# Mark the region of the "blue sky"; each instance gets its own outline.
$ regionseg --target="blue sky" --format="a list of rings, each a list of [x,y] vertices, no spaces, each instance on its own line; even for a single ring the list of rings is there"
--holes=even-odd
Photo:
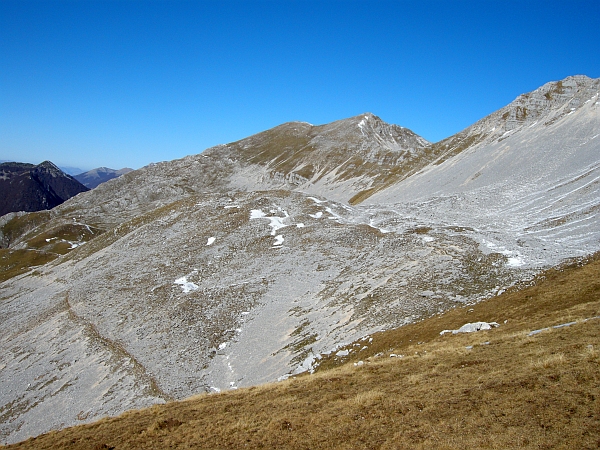
[[[457,132],[543,83],[577,74],[600,77],[600,1],[460,1],[293,0],[195,1],[53,1],[1,0],[0,5],[0,159],[38,163],[48,158],[59,165],[75,166],[85,170],[100,166],[138,168],[148,163],[179,158],[217,144],[231,142],[288,121],[297,120],[321,124],[371,111],[386,121],[407,127],[430,141],[438,141]]]

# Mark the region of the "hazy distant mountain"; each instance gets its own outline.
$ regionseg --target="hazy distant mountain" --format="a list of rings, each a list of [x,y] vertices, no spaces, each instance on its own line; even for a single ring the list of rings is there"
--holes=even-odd
[[[89,190],[84,186],[50,162],[46,161],[38,165],[23,163],[8,162],[0,164],[0,191],[2,195],[0,199],[0,216],[10,212],[25,211],[29,212],[50,209],[62,203],[77,194]]]
[[[134,170],[129,168],[125,168],[118,170],[112,169],[105,167],[100,167],[86,172],[75,175],[74,178],[90,189],[92,189],[105,182],[109,180],[113,179],[130,172]]]
[[[73,176],[77,175],[82,173],[84,171],[81,169],[76,167],[62,166],[61,165],[60,169],[67,174]]]
[[[5,366],[0,372],[0,404],[6,405],[0,425],[0,441],[12,442],[53,429],[159,402],[265,382],[313,369],[325,354],[336,354],[342,344],[355,341],[378,330],[394,328],[495,295],[562,261],[600,250],[600,80],[578,76],[545,85],[446,140],[431,144],[405,128],[388,124],[370,113],[319,126],[296,121],[178,160],[150,165],[79,195],[50,211],[0,220],[4,259],[0,260],[1,285],[0,348]],[[28,274],[14,276],[5,260],[22,261],[41,255],[56,259]]]

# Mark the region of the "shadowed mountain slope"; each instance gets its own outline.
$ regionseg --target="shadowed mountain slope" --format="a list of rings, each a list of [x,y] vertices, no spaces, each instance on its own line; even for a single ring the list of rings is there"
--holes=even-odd
[[[0,164],[0,191],[2,195],[0,199],[0,216],[11,212],[24,211],[28,212],[51,209],[61,204],[70,198],[88,189],[76,180],[63,172],[48,160],[38,165],[8,162]]]

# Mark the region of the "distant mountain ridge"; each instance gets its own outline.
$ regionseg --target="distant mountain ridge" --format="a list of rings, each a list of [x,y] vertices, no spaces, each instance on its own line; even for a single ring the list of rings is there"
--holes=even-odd
[[[126,168],[118,170],[113,169],[105,167],[101,167],[75,175],[74,178],[76,179],[89,189],[94,189],[99,185],[105,182],[130,172],[134,169]]]
[[[70,198],[88,189],[72,177],[66,174],[50,161],[45,161],[38,165],[25,163],[7,162],[0,164],[0,190],[3,194],[0,198],[0,216],[12,212],[23,211],[30,212],[54,208]]]

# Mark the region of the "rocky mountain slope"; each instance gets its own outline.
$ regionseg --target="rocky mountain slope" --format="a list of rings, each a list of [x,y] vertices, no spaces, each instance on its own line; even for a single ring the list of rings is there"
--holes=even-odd
[[[509,105],[454,136],[434,145],[448,152],[416,174],[374,195],[366,201],[378,210],[385,203],[400,214],[413,216],[424,222],[455,224],[476,229],[489,226],[494,229],[493,238],[488,237],[484,245],[492,251],[504,251],[521,264],[539,265],[556,263],[568,255],[583,255],[598,247],[600,200],[600,81],[578,76],[547,84],[531,93],[522,95]],[[459,152],[463,142],[469,142],[468,147]]]
[[[11,212],[22,211],[30,212],[54,208],[75,195],[88,190],[76,180],[63,172],[51,162],[46,161],[38,165],[8,162],[0,164],[0,191],[2,195],[0,199],[0,216]]]
[[[319,127],[292,122],[232,144],[215,147],[180,160],[148,166],[98,186],[51,211],[1,218],[5,280],[0,286],[2,308],[0,350],[6,355],[0,374],[0,439],[11,442],[51,429],[159,402],[281,379],[295,373],[312,370],[326,354],[333,354],[344,344],[376,331],[401,326],[449,309],[492,296],[567,258],[592,253],[600,248],[597,208],[599,190],[595,171],[599,161],[598,80],[578,76],[545,86],[442,143],[430,144],[406,129],[386,124],[370,113]],[[54,261],[15,277],[12,257],[31,254],[52,256]],[[526,118],[516,111],[532,98]]]
[[[9,447],[17,449],[66,449],[115,448],[119,449],[214,448],[366,449],[431,448],[500,449],[509,448],[560,448],[567,442],[569,448],[596,448],[600,428],[597,399],[600,394],[600,356],[597,331],[600,320],[600,259],[600,254],[541,273],[532,287],[511,291],[470,306],[464,306],[420,322],[370,335],[350,344],[337,353],[323,360],[315,375],[212,395],[198,395],[186,400],[125,413],[119,416],[46,434]],[[500,323],[497,327],[472,333],[440,334],[442,330],[464,328],[464,324],[482,320]]]
[[[80,173],[73,177],[89,189],[93,189],[99,185],[105,182],[130,172],[134,170],[129,168],[125,168],[118,170],[112,169],[105,167],[100,167],[86,172]]]

